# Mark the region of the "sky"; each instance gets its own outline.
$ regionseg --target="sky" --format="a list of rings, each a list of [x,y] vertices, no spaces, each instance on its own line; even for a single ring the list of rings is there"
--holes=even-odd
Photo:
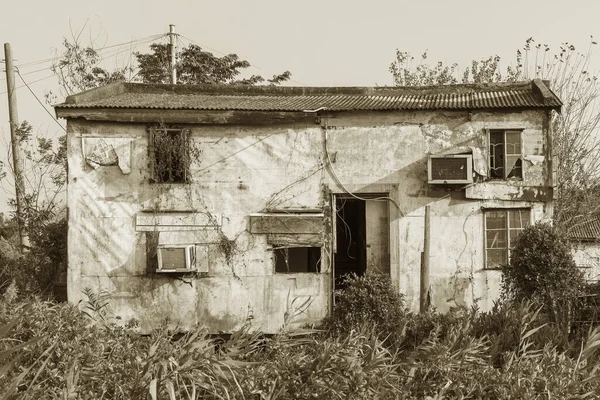
[[[389,69],[397,48],[417,56],[427,50],[431,61],[455,62],[464,67],[471,61],[498,54],[506,67],[529,36],[556,49],[564,41],[584,50],[590,43],[590,35],[600,38],[600,1],[594,0],[504,0],[500,2],[485,0],[372,0],[366,1],[332,0],[222,0],[218,1],[150,0],[105,0],[92,2],[85,0],[18,0],[0,14],[0,41],[11,45],[15,63],[34,94],[43,103],[46,92],[60,93],[57,82],[48,68],[63,39],[81,33],[81,42],[93,42],[96,48],[128,43],[105,50],[105,67],[124,66],[132,51],[146,51],[144,41],[151,36],[168,32],[170,24],[174,24],[183,45],[192,42],[218,55],[235,53],[253,65],[249,72],[267,77],[289,70],[292,74],[291,86],[378,86],[394,84]],[[42,105],[16,76],[19,120],[29,120],[39,135],[55,137],[63,130],[51,116],[55,112],[47,105]],[[5,75],[0,74],[0,161],[3,157],[10,139]],[[5,179],[0,185],[0,211],[5,211],[12,184]],[[600,71],[600,51],[596,51],[593,66]]]

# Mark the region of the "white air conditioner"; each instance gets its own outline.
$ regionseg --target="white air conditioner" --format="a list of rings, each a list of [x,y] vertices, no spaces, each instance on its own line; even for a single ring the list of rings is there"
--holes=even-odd
[[[195,271],[195,245],[160,245],[158,248],[158,266],[157,273],[167,273],[190,272]]]
[[[430,155],[428,161],[428,184],[467,184],[473,182],[473,171],[472,154],[458,154],[456,155]]]

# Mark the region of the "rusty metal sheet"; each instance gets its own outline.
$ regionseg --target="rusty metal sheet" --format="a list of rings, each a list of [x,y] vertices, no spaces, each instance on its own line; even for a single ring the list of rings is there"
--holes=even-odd
[[[79,95],[70,96],[67,102],[57,105],[55,109],[74,108],[114,108],[135,109],[253,111],[300,111],[324,108],[333,111],[402,110],[423,110],[444,109],[451,110],[524,108],[561,108],[561,100],[544,86],[545,97],[540,94],[539,83],[511,84],[446,85],[420,87],[335,88],[269,87],[251,88],[215,85],[211,88],[199,85],[176,85],[169,90],[155,85],[125,84],[122,89],[108,93],[103,97],[101,91],[90,97],[85,92]]]

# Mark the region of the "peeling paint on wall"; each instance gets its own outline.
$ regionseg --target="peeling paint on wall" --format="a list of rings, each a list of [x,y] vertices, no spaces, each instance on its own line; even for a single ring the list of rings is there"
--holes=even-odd
[[[488,310],[499,291],[498,277],[483,267],[485,250],[482,207],[529,207],[535,220],[550,218],[552,189],[545,186],[542,124],[544,111],[490,112],[451,112],[413,111],[388,113],[346,112],[321,117],[321,125],[219,126],[189,126],[192,144],[200,155],[190,163],[190,184],[150,184],[147,131],[144,124],[68,121],[69,200],[69,300],[77,304],[83,287],[109,291],[111,311],[125,322],[134,318],[147,331],[168,316],[184,330],[202,324],[214,331],[230,331],[248,323],[267,332],[276,332],[297,303],[311,299],[305,314],[295,322],[299,324],[320,319],[329,313],[332,293],[332,238],[335,213],[330,196],[346,194],[348,189],[358,196],[383,195],[387,215],[370,229],[387,233],[390,275],[413,309],[417,309],[421,250],[423,246],[423,209],[428,204],[432,209],[431,258],[433,305],[443,312],[450,307],[477,304]],[[488,154],[486,129],[522,129],[526,161],[523,181],[486,181]],[[147,232],[160,231],[160,244],[199,244],[203,264],[203,273],[179,276],[148,274]],[[427,160],[430,154],[460,151],[474,154],[478,182],[467,187],[444,187],[427,184]],[[117,166],[87,168],[81,141],[85,138],[117,138],[129,140],[131,173],[125,176]],[[320,247],[322,268],[316,273],[281,273],[275,272],[274,245]],[[314,222],[287,224],[281,217],[275,225],[261,222],[258,230],[257,216],[275,213],[320,214],[316,231]],[[212,225],[203,220],[207,215],[218,216],[218,223]]]

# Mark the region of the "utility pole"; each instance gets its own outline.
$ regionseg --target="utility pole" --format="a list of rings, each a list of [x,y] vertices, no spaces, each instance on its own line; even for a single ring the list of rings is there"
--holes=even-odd
[[[21,253],[28,252],[30,245],[28,231],[26,222],[27,222],[23,208],[25,205],[25,198],[23,177],[24,163],[17,133],[19,126],[17,109],[17,105],[15,81],[12,53],[11,47],[9,43],[5,43],[4,47],[8,97],[9,115],[14,173],[18,228],[21,247],[20,246]]]
[[[171,84],[177,84],[176,59],[176,42],[175,25],[170,23],[170,30],[169,34],[170,42],[170,57],[171,79]]]

